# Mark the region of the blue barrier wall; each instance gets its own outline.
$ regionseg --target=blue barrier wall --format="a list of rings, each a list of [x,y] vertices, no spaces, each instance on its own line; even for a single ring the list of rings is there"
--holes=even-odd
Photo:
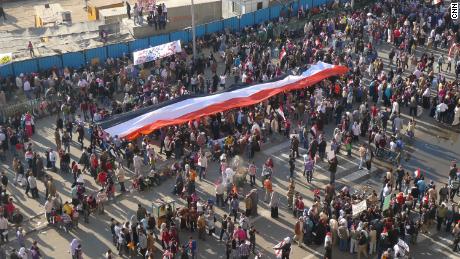
[[[129,52],[133,53],[132,52],[148,48],[149,46],[149,39],[147,38],[143,39],[138,39],[134,41],[129,42]]]
[[[256,11],[254,14],[255,24],[263,23],[264,22],[270,19],[270,10],[267,8],[263,9],[261,9]]]
[[[246,26],[250,26],[254,25],[254,14],[252,11],[251,13],[247,13],[242,15],[240,18],[240,29],[244,29]]]
[[[99,59],[99,60],[100,63],[105,62],[106,58],[107,60],[107,49],[104,47],[99,47],[101,48],[90,49],[85,51],[86,62],[89,63],[91,63],[93,59]]]
[[[180,40],[182,45],[183,44],[189,42],[189,32],[186,30],[182,30],[184,31],[179,31],[170,33],[170,41],[173,41]]]
[[[58,68],[62,67],[62,57],[61,55],[57,55],[55,56],[43,57],[38,59],[38,66],[39,70],[47,70],[54,67]]]
[[[296,16],[297,16],[297,12],[299,8],[299,4],[298,2],[294,2],[290,5],[292,6],[293,14],[291,15]]]
[[[236,17],[233,17],[223,20],[223,27],[224,29],[228,28],[231,31],[239,30],[239,24],[240,20]]]
[[[63,67],[67,67],[78,68],[86,64],[86,62],[84,52],[73,52],[71,53],[66,53],[62,55]]]
[[[106,46],[107,48],[107,53],[108,57],[118,58],[123,57],[124,53],[125,55],[129,53],[128,43],[120,43],[119,44],[115,44]]]
[[[27,73],[37,72],[38,70],[38,66],[37,59],[33,59],[29,60],[21,61],[13,63],[14,70],[16,74]]]
[[[271,7],[270,8],[270,19],[275,19],[279,17],[280,15],[281,10],[282,6],[280,5],[276,5]]]
[[[217,32],[223,31],[223,22],[221,21],[216,21],[214,22],[208,23],[206,26],[206,33],[209,34]]]
[[[206,25],[204,24],[196,27],[196,38],[205,36],[206,34]],[[191,41],[193,40],[193,34],[191,29],[189,30],[188,31],[188,40]]]
[[[163,44],[170,42],[170,38],[169,40],[170,35],[168,34],[164,34],[162,35],[157,35],[152,37],[151,36],[149,40],[150,46],[155,46]]]
[[[9,65],[5,65],[1,67],[0,68],[0,76],[5,77],[11,75],[13,75],[13,64],[7,64]]]

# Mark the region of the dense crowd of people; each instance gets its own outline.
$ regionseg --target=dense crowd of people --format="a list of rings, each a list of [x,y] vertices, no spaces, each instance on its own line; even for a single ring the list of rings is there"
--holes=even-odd
[[[18,114],[7,120],[0,128],[1,157],[5,162],[11,158],[15,184],[25,187],[25,193],[35,199],[40,199],[36,180],[42,180],[45,186],[44,207],[49,224],[67,231],[77,228],[81,217],[88,224],[91,214],[104,213],[104,207],[117,193],[132,189],[141,191],[161,183],[168,176],[174,177],[174,194],[187,202],[187,207],[175,208],[165,205],[162,222],[139,204],[137,213],[122,223],[113,219],[110,224],[114,245],[120,255],[142,254],[146,258],[153,258],[157,240],[166,257],[196,258],[198,241],[192,236],[186,241],[179,239],[179,232],[198,232],[198,239],[205,240],[209,236],[224,241],[227,257],[248,258],[251,253],[256,254],[256,235],[260,233],[250,224],[250,217],[257,214],[257,191],[239,192],[249,174],[251,188],[259,179],[264,190],[264,200],[271,209],[271,217],[277,218],[280,199],[273,187],[274,163],[270,157],[260,169],[254,165],[254,156],[273,135],[284,135],[290,142],[289,170],[291,180],[285,197],[296,221],[294,231],[274,249],[281,258],[289,258],[292,249],[291,240],[301,245],[324,245],[326,258],[332,259],[333,247],[338,246],[341,252],[358,253],[358,258],[377,254],[379,258],[406,258],[419,233],[427,233],[432,225],[453,234],[453,251],[457,250],[460,239],[460,215],[454,199],[459,192],[460,171],[452,164],[447,185],[439,186],[430,181],[422,169],[413,173],[404,169],[406,143],[415,138],[416,118],[423,111],[445,125],[458,126],[460,118],[458,80],[448,80],[448,74],[454,72],[457,77],[460,72],[459,54],[454,48],[449,56],[431,54],[438,49],[444,52],[458,41],[458,24],[452,21],[445,5],[429,5],[416,2],[389,0],[373,4],[361,10],[348,11],[333,17],[308,20],[301,31],[284,30],[272,22],[257,25],[236,33],[214,34],[199,41],[199,55],[194,62],[185,52],[141,66],[133,66],[128,57],[117,59],[109,58],[105,63],[79,69],[53,69],[44,73],[22,74],[15,78],[0,78],[0,85],[7,95],[22,90],[26,96],[42,98],[39,114],[57,113],[54,136],[55,147],[50,146],[42,156],[30,141],[35,131],[34,113]],[[191,94],[210,94],[226,88],[233,83],[253,84],[273,80],[289,72],[295,73],[318,61],[347,66],[350,70],[346,75],[328,78],[310,88],[281,94],[256,105],[228,111],[180,125],[160,129],[138,141],[128,142],[116,136],[108,136],[96,123],[115,115]],[[335,180],[338,167],[337,155],[341,153],[351,156],[356,149],[361,170],[371,170],[375,157],[389,162],[393,167],[384,174],[381,188],[358,193],[346,188],[336,190]],[[309,184],[315,178],[315,165],[326,164],[330,174],[329,184],[313,193],[314,203],[309,207],[296,184],[295,161],[303,157],[303,174]],[[206,200],[197,193],[197,181],[207,177],[209,163],[219,163],[220,177],[215,187],[215,199]],[[51,171],[72,174],[71,200],[65,202],[57,191]],[[13,222],[20,215],[6,192],[8,177],[3,173],[1,193],[8,198],[2,200],[4,218]],[[81,149],[80,160],[72,161],[70,151],[74,131]],[[83,179],[85,173],[92,176],[100,189],[95,192],[89,191]],[[72,240],[71,251],[73,258],[82,258],[81,241]],[[159,156],[164,153],[171,166],[163,171],[158,164]],[[387,64],[378,54],[377,49],[390,47]],[[358,213],[351,209],[362,201],[367,201],[367,207]],[[216,215],[215,206],[226,208],[227,215]],[[325,129],[330,124],[334,129],[332,136],[326,136]],[[9,225],[0,219],[0,234]],[[430,54],[417,55],[418,49],[429,49]],[[28,252],[40,255],[35,243]],[[225,68],[222,74],[217,67],[221,59]],[[209,56],[205,56],[202,47],[211,49]],[[26,252],[23,242],[16,253]],[[107,258],[113,258],[113,251],[108,249]],[[160,155],[153,148],[159,143]],[[130,184],[125,180],[133,171]],[[413,119],[404,119],[406,114]]]

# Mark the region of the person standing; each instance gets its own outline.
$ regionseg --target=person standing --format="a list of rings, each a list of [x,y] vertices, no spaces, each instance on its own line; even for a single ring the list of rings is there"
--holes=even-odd
[[[131,6],[129,2],[127,0],[126,3],[126,8],[128,19],[131,19]]]
[[[264,182],[265,194],[264,201],[267,202],[268,202],[268,200],[271,196],[272,191],[273,193],[272,181],[271,183],[271,178],[269,175],[266,180]]]
[[[278,209],[279,201],[278,194],[276,192],[272,192],[271,195],[271,197],[269,205],[271,209],[271,217],[274,218],[278,218]]]
[[[72,259],[76,259],[80,258],[78,256],[78,249],[80,245],[80,241],[76,238],[75,238],[71,241],[70,246],[70,250],[72,257]]]
[[[125,169],[124,171],[123,167],[119,167],[116,169],[117,173],[117,179],[120,186],[120,192],[126,192],[125,183]]]
[[[308,184],[312,182],[312,177],[315,163],[313,158],[312,160],[312,157],[306,155],[305,154],[304,159],[308,159],[305,161],[304,168],[304,176],[306,176]]]
[[[204,216],[202,215],[200,215],[197,220],[198,238],[203,240],[204,242],[205,238],[206,222]]]
[[[2,243],[8,242],[8,226],[9,224],[7,218],[5,218],[3,214],[1,215],[0,216],[0,235]]]
[[[366,154],[367,150],[364,144],[361,144],[360,148],[359,146],[359,157],[360,157],[358,169],[361,170],[362,170],[364,162],[365,162]]]
[[[293,154],[291,153],[289,156],[289,162],[290,174],[289,178],[292,179],[294,178],[295,166],[295,158]]]
[[[227,216],[228,215],[224,214],[222,219],[221,222],[221,229],[219,237],[219,241],[222,241],[222,239],[224,235],[224,234],[227,230],[228,225]]]
[[[256,234],[260,234],[259,233],[255,228],[256,227],[252,226],[251,227],[249,231],[249,235],[250,249],[253,254],[257,254],[255,253],[256,241]]]
[[[143,160],[142,156],[140,156],[137,152],[134,156],[133,160],[134,172],[136,176],[137,177],[141,175],[141,170],[144,163]]]
[[[301,246],[303,242],[303,233],[304,235],[303,227],[304,223],[303,222],[303,217],[299,217],[295,225],[294,230],[295,238],[294,236],[295,241],[297,241],[299,246]]]
[[[360,259],[362,254],[366,258],[368,257],[367,246],[368,240],[365,233],[362,231],[361,233],[360,231],[358,242],[358,259]]]
[[[196,240],[194,240],[192,236],[189,237],[188,248],[189,250],[191,255],[191,259],[195,259],[197,256],[197,244]]]
[[[35,54],[33,45],[31,41],[29,41],[28,45],[28,49],[31,56],[31,57],[35,57]]]
[[[6,14],[3,7],[1,5],[0,8],[0,17],[3,17],[4,19],[5,22],[7,20],[6,15]]]
[[[39,198],[38,193],[37,182],[35,176],[31,173],[30,173],[27,179],[29,187],[31,192],[32,198],[36,199]]]
[[[207,166],[208,163],[207,158],[204,153],[205,152],[201,152],[198,159],[198,164],[199,176],[199,180],[205,179]]]
[[[330,178],[330,184],[333,184],[335,181],[335,177],[337,169],[338,163],[338,161],[336,155],[334,154],[332,158],[328,160],[329,164]]]

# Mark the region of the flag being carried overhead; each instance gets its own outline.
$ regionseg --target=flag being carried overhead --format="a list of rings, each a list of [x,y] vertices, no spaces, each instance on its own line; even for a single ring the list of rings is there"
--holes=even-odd
[[[99,123],[105,132],[113,136],[117,135],[122,138],[133,139],[141,135],[151,134],[154,130],[167,126],[183,124],[196,119],[232,109],[254,105],[283,92],[296,90],[305,88],[313,85],[328,77],[343,74],[349,71],[347,67],[318,62],[299,75],[287,75],[276,81],[268,82],[260,84],[245,86],[223,92],[205,96],[192,96],[172,101],[165,105],[139,113],[131,114],[127,113],[115,118]]]

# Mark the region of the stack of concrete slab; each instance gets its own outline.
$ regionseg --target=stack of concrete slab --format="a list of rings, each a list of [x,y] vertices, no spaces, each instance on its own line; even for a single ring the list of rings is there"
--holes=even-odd
[[[114,8],[104,9],[99,11],[99,20],[103,21],[106,24],[111,24],[115,23],[120,22],[125,18],[127,18],[127,14],[126,7],[116,7]]]

